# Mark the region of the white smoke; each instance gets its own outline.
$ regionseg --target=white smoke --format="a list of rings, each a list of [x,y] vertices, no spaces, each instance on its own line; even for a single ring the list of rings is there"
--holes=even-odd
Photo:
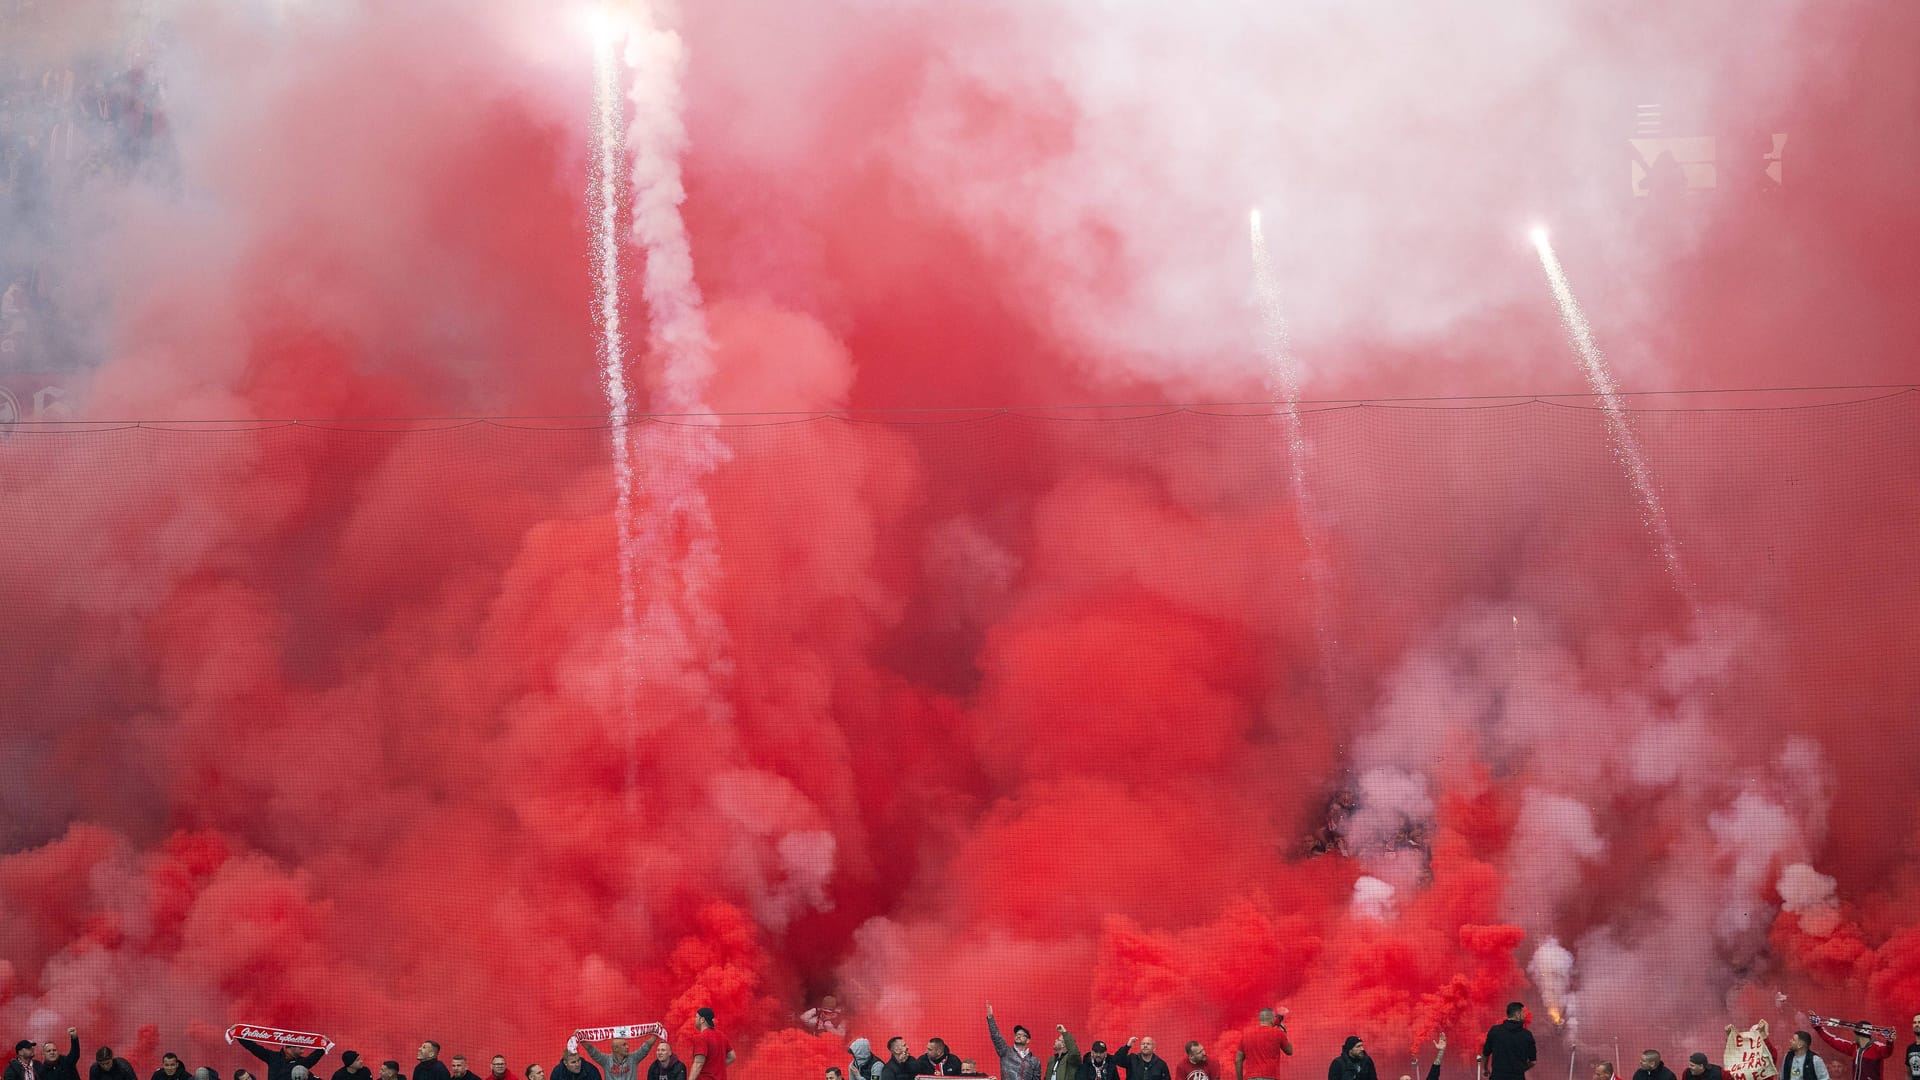
[[[1503,917],[1526,928],[1539,943],[1528,969],[1550,1008],[1557,1005],[1589,1033],[1691,1023],[1750,984],[1773,921],[1786,904],[1812,928],[1831,928],[1839,903],[1811,867],[1783,875],[1781,868],[1809,862],[1826,822],[1830,772],[1818,747],[1802,739],[1778,746],[1735,739],[1719,694],[1740,665],[1767,654],[1768,634],[1757,618],[1737,611],[1708,610],[1674,635],[1651,636],[1628,647],[1648,658],[1640,684],[1594,679],[1580,645],[1547,606],[1511,602],[1470,606],[1403,659],[1384,685],[1374,727],[1355,746],[1356,808],[1340,822],[1350,849],[1377,885],[1357,889],[1349,910],[1373,918],[1392,910],[1383,885],[1397,885],[1394,901],[1421,885],[1394,875],[1383,853],[1447,822],[1434,806],[1434,786],[1470,793],[1494,781],[1522,788],[1501,874]],[[1601,875],[1630,875],[1636,899],[1594,927],[1587,899],[1595,888],[1618,894],[1622,883]],[[1645,811],[1663,806],[1658,845],[1613,830],[1646,827]]]
[[[648,312],[648,338],[656,373],[652,387],[654,411],[672,414],[703,414],[712,370],[712,346],[681,207],[685,197],[680,161],[688,140],[683,114],[684,43],[665,13],[646,3],[638,5],[625,53],[633,112],[627,136],[633,192],[632,233],[645,255],[642,290]],[[645,527],[642,546],[657,556],[645,579],[643,647],[650,653],[666,652],[671,658],[649,657],[649,677],[662,680],[682,698],[668,707],[718,723],[731,716],[722,691],[732,674],[729,636],[710,598],[721,573],[720,553],[704,482],[731,455],[713,428],[701,428],[697,437],[658,438],[653,428],[642,428],[634,443],[644,470],[640,483]],[[697,415],[680,422],[704,423]]]
[[[1019,557],[969,517],[954,517],[930,528],[921,558],[930,586],[953,601],[942,605],[935,616],[949,621],[949,625],[970,628],[984,626],[1003,611],[1021,565]]]
[[[1722,938],[1730,942],[1764,930],[1771,921],[1771,906],[1767,901],[1772,869],[1784,858],[1803,857],[1805,845],[1798,822],[1784,807],[1751,792],[1741,792],[1730,806],[1709,815],[1708,826],[1718,845],[1722,863],[1730,868],[1721,884],[1724,896],[1718,930]]]
[[[747,897],[757,921],[772,929],[782,929],[805,910],[826,910],[832,906],[827,886],[834,875],[837,843],[824,813],[790,781],[773,773],[752,769],[736,769],[719,772],[707,780],[707,796],[714,813],[729,826],[722,834],[733,838],[725,861],[735,880],[731,882]]]
[[[1816,844],[1825,839],[1832,800],[1831,777],[1824,752],[1816,742],[1804,736],[1794,736],[1786,741],[1776,758],[1776,768],[1779,778],[1777,793],[1791,809],[1804,830],[1808,844]]]
[[[1380,768],[1364,772],[1359,779],[1355,809],[1342,830],[1350,847],[1356,853],[1379,853],[1388,851],[1415,838],[1430,822],[1435,809],[1428,779],[1419,773],[1400,769]]]
[[[1781,898],[1783,910],[1798,916],[1801,929],[1810,935],[1823,937],[1832,933],[1840,923],[1840,912],[1835,878],[1822,874],[1806,863],[1791,863],[1783,869],[1775,887]]]
[[[1356,880],[1350,904],[1350,910],[1355,917],[1379,921],[1388,920],[1395,914],[1396,888],[1391,884],[1373,876],[1362,876]]]
[[[635,110],[628,132],[634,195],[632,230],[646,257],[642,286],[650,317],[649,334],[660,368],[656,402],[659,411],[675,413],[705,412],[705,392],[711,372],[711,349],[701,293],[694,278],[691,246],[679,206],[686,200],[679,161],[687,143],[682,82],[686,60],[683,42],[677,31],[663,26],[650,4],[640,4],[637,25],[628,38],[625,60],[632,75],[630,98]]]
[[[1504,902],[1509,917],[1536,934],[1549,932],[1555,912],[1580,888],[1585,873],[1607,855],[1608,843],[1599,833],[1592,808],[1571,797],[1529,788],[1522,797],[1518,821],[1507,853],[1505,879],[1509,883]],[[1547,943],[1558,949],[1558,943],[1549,938]]]
[[[1541,995],[1542,1002],[1556,1019],[1572,1024],[1569,996],[1575,959],[1573,953],[1561,945],[1557,939],[1549,937],[1537,947],[1527,966],[1527,971]]]

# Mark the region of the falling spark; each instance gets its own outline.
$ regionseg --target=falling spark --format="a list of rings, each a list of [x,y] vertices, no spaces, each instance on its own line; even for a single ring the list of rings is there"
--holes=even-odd
[[[1561,321],[1578,358],[1591,391],[1600,399],[1609,438],[1610,450],[1628,478],[1640,504],[1643,524],[1655,541],[1668,576],[1683,596],[1689,593],[1677,545],[1648,468],[1635,440],[1627,414],[1620,404],[1617,387],[1549,239],[1546,228],[1535,225],[1529,232],[1560,311]]]
[[[621,308],[622,239],[617,223],[626,174],[622,99],[617,81],[620,28],[604,8],[597,10],[593,27],[594,69],[594,107],[592,129],[595,151],[589,162],[590,229],[595,298],[594,313],[601,384],[607,403],[616,494],[615,520],[620,623],[619,704],[628,746],[625,789],[629,813],[633,810],[638,766],[636,747],[639,736],[636,698],[641,678],[642,629],[638,616],[637,560],[639,555],[635,511],[635,480],[630,427],[630,403],[625,370],[625,342],[620,320]]]
[[[1300,397],[1299,369],[1287,339],[1281,292],[1264,236],[1260,211],[1256,207],[1249,214],[1251,248],[1255,286],[1261,317],[1261,353],[1265,363],[1268,396],[1277,403],[1289,452],[1291,493],[1301,521],[1301,533],[1306,552],[1305,566],[1315,614],[1315,626],[1320,648],[1323,675],[1330,676],[1336,644],[1325,614],[1327,581],[1330,575],[1316,533],[1316,514],[1307,475],[1307,461],[1310,449],[1298,408]]]

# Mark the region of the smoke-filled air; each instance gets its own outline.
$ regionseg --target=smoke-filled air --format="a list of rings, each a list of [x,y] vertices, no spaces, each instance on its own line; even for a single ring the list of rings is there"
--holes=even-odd
[[[985,1018],[1114,1048],[1147,1036],[1178,1063],[1196,1039],[1223,1080],[1261,1008],[1279,1008],[1296,1054],[1272,1080],[1312,1080],[1358,1035],[1389,1080],[1447,1035],[1446,1080],[1463,1080],[1509,1001],[1524,1003],[1542,1080],[1660,1049],[1673,1069],[1764,1019],[1778,1047],[1817,1016],[1905,1028],[1920,1001],[1920,163],[1920,6],[1906,0],[1341,2],[1039,0],[0,0],[0,1038],[104,1046],[136,1068],[269,1069],[228,1039],[236,1025],[316,1036],[416,1078],[416,1046],[551,1070],[578,1028],[660,1024],[689,1063],[713,1013],[739,1080],[820,1080],[857,1038],[927,1040],[1003,1076]]]

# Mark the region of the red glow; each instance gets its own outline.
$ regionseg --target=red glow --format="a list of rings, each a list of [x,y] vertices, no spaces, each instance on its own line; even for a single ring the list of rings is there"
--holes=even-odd
[[[1541,403],[1475,409],[1306,411],[1315,513],[1293,505],[1280,429],[1258,409],[973,415],[927,412],[738,427],[708,488],[721,555],[707,637],[651,633],[636,790],[614,694],[614,550],[605,433],[556,421],[397,432],[392,424],[17,434],[0,446],[8,553],[0,559],[0,1029],[45,1038],[72,1024],[150,1069],[161,1049],[233,1069],[219,1034],[236,1021],[320,1032],[378,1061],[436,1037],[452,1052],[549,1063],[574,1027],[660,1018],[679,1040],[707,1005],[742,1051],[742,1080],[817,1076],[845,1047],[794,1028],[810,999],[837,992],[859,1036],[938,1035],[990,1066],[981,1012],[1108,1041],[1200,1039],[1224,1063],[1256,1010],[1286,999],[1301,1071],[1319,1068],[1349,1032],[1398,1049],[1448,1032],[1458,1063],[1510,998],[1540,1004],[1526,957],[1550,933],[1576,953],[1567,1029],[1540,1042],[1717,1047],[1721,1024],[1814,1011],[1885,1019],[1920,1008],[1912,739],[1920,447],[1913,395],[1804,412],[1646,413],[1635,424],[1703,604],[1673,595],[1593,411]],[[707,402],[726,413],[1262,399],[1244,231],[1258,202],[1310,399],[1574,391],[1582,385],[1513,208],[1541,207],[1623,385],[1645,388],[1883,383],[1913,378],[1919,216],[1908,144],[1920,10],[1831,1],[1761,26],[1728,3],[1542,15],[1526,4],[1400,26],[1303,4],[1239,27],[1171,13],[1091,25],[1077,5],[687,4],[687,221],[718,367]],[[119,184],[70,252],[112,302],[84,401],[96,420],[596,414],[583,200],[588,71],[533,11],[505,4],[421,3],[264,23],[201,9],[178,25],[178,190]],[[1761,196],[1730,189],[1664,209],[1631,199],[1611,105],[1670,82],[1699,83],[1702,123],[1792,129],[1790,186]],[[686,536],[649,535],[650,602],[674,606]],[[1346,853],[1309,854],[1340,791]],[[654,426],[648,453],[685,451],[684,428]]]

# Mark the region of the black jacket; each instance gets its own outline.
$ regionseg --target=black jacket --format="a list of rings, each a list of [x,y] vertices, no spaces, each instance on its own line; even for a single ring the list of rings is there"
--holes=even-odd
[[[577,1074],[568,1070],[563,1059],[548,1074],[550,1080],[602,1080],[602,1074],[595,1064],[583,1055],[580,1059],[581,1071]],[[439,1080],[450,1080],[443,1067]],[[415,1080],[422,1080],[416,1069]]]
[[[1724,1080],[1724,1069],[1720,1066],[1709,1063],[1703,1066],[1703,1072],[1696,1078],[1689,1069],[1686,1074],[1688,1080]]]
[[[896,1061],[891,1058],[887,1059],[882,1069],[882,1080],[912,1080],[915,1076],[920,1075],[917,1070],[918,1058],[910,1056],[904,1061]]]
[[[960,1059],[950,1051],[937,1062],[924,1054],[913,1060],[916,1075],[960,1075]]]
[[[1081,1069],[1079,1073],[1079,1080],[1116,1080],[1121,1067],[1118,1055],[1109,1053],[1104,1063],[1098,1064],[1094,1063],[1092,1052],[1082,1054]]]
[[[1484,1042],[1482,1052],[1486,1058],[1489,1076],[1494,1080],[1521,1080],[1537,1061],[1537,1050],[1534,1037],[1521,1020],[1508,1019],[1490,1029]]]
[[[25,1065],[18,1056],[8,1059],[3,1072],[4,1080],[22,1080],[25,1076]],[[38,1062],[37,1056],[34,1060],[34,1070],[35,1080],[43,1080],[54,1071],[55,1065]]]
[[[235,1042],[265,1064],[267,1080],[291,1080],[293,1068],[298,1064],[311,1070],[326,1055],[325,1048],[317,1048],[303,1055],[289,1058],[278,1048],[269,1048],[246,1038],[237,1038]]]
[[[1127,1080],[1171,1080],[1170,1068],[1165,1058],[1157,1054],[1150,1062],[1139,1054],[1123,1048],[1110,1056],[1126,1074]]]
[[[170,1078],[163,1068],[156,1069],[149,1080],[192,1080],[193,1070],[183,1063],[181,1067]]]
[[[366,1068],[356,1068],[344,1065],[334,1071],[330,1080],[376,1080],[378,1073],[362,1058],[355,1062],[355,1066],[362,1066]],[[317,1075],[313,1080],[318,1080]]]
[[[1328,1080],[1379,1080],[1374,1061],[1365,1052],[1357,1062],[1345,1053],[1340,1053],[1329,1065]]]
[[[412,1080],[451,1080],[450,1070],[439,1058],[435,1057],[422,1061],[417,1061],[412,1073]],[[582,1058],[584,1069],[594,1069],[594,1065]],[[599,1074],[596,1068],[594,1074],[597,1080]]]
[[[1663,1063],[1655,1069],[1651,1070],[1643,1068],[1637,1070],[1634,1074],[1634,1080],[1676,1080],[1675,1073]]]
[[[80,1043],[76,1034],[70,1037],[70,1050],[59,1057],[52,1063],[43,1063],[36,1071],[36,1076],[44,1080],[79,1080],[78,1064],[80,1057]]]
[[[687,1074],[687,1067],[685,1063],[676,1057],[670,1058],[664,1065],[656,1059],[648,1065],[646,1072],[646,1080],[686,1080]]]
[[[136,1074],[129,1062],[122,1058],[114,1058],[110,1066],[104,1067],[97,1061],[90,1066],[89,1080],[137,1080]]]

